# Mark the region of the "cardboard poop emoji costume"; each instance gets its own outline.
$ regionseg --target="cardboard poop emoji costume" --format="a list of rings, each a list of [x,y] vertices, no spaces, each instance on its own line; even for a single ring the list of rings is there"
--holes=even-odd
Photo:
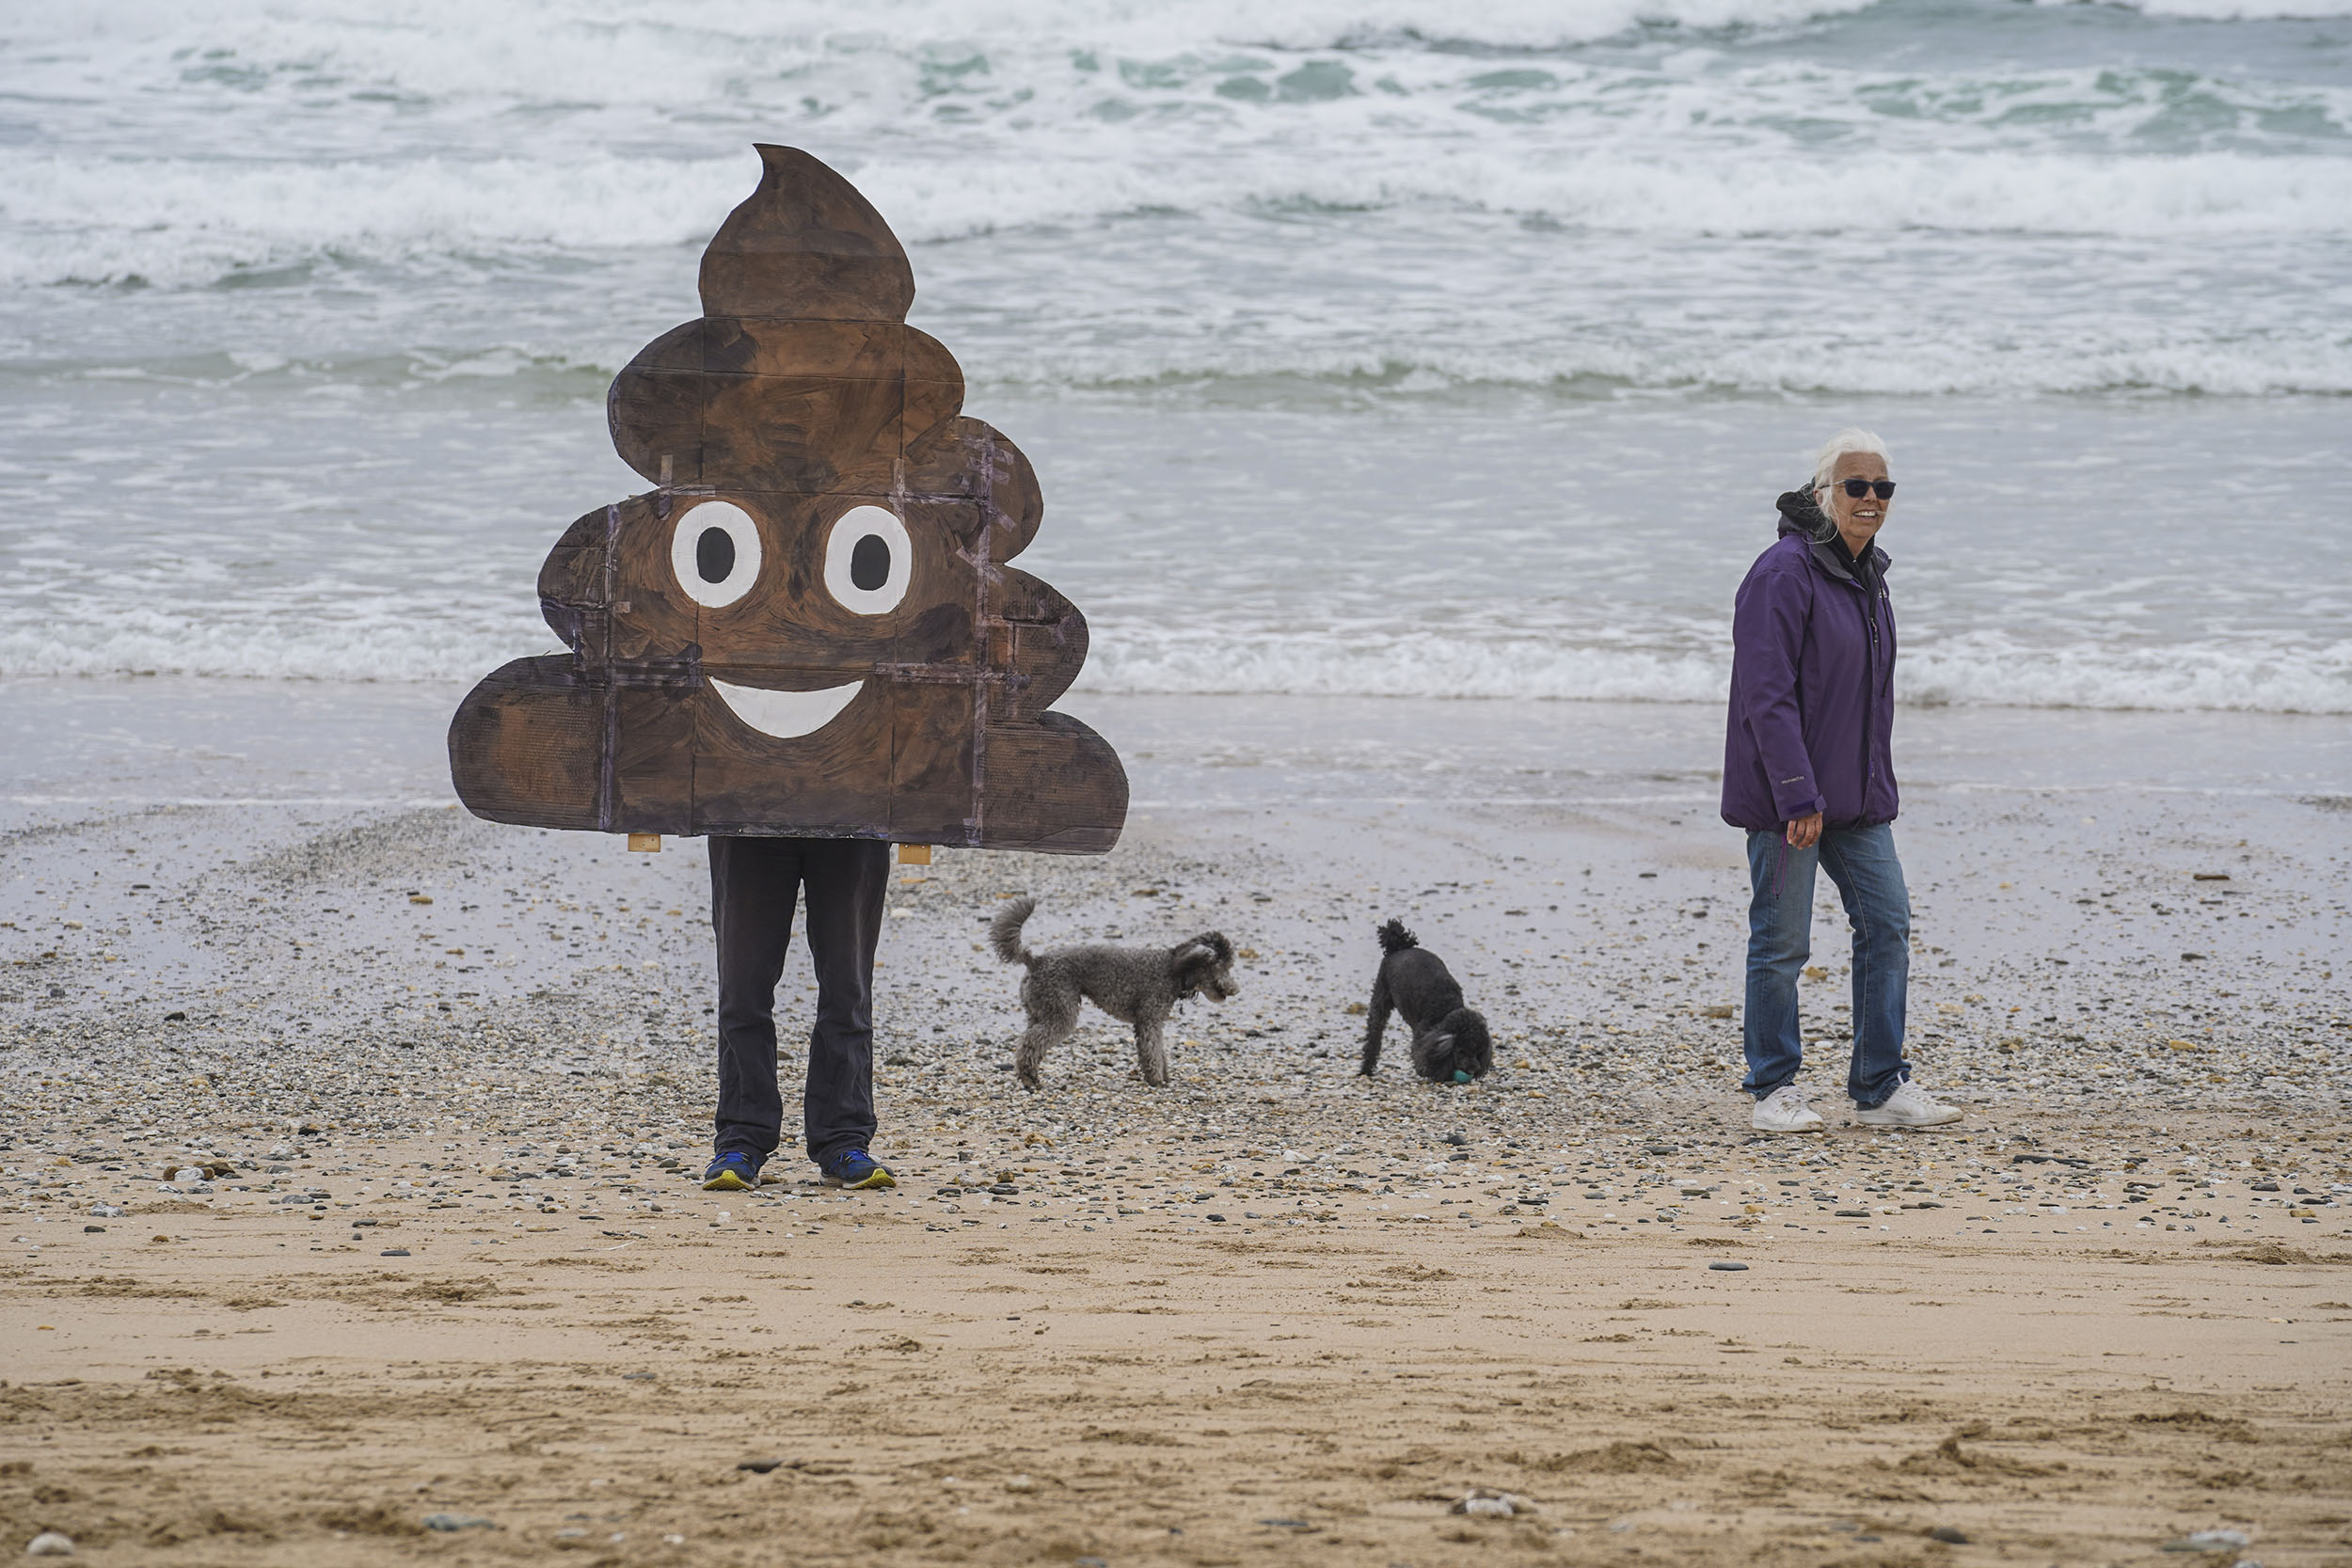
[[[1117,754],[1094,731],[1049,708],[1080,671],[1089,644],[1084,617],[1050,585],[1005,564],[1035,537],[1043,507],[1034,470],[1010,440],[961,413],[962,374],[944,346],[903,322],[914,291],[908,258],[880,215],[846,180],[804,151],[762,145],[763,180],[712,238],[700,267],[704,316],[657,338],[613,381],[608,417],[616,451],[658,488],[582,515],[555,545],[538,578],[543,614],[572,652],[509,662],[469,693],[449,730],[453,782],[467,807],[493,821],[616,832],[840,837],[1083,853],[1108,851],[1121,830],[1129,788]]]

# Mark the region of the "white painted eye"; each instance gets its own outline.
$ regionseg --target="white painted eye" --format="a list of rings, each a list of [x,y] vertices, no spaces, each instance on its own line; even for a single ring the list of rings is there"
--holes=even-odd
[[[700,606],[716,609],[731,604],[747,594],[758,577],[762,556],[759,533],[752,518],[740,508],[726,501],[706,501],[681,512],[675,526],[672,552],[673,570],[683,590]]]
[[[860,614],[878,615],[896,609],[907,594],[912,573],[912,548],[909,535],[901,520],[882,506],[863,505],[851,509],[834,523],[827,541],[823,575],[827,589],[844,608]]]

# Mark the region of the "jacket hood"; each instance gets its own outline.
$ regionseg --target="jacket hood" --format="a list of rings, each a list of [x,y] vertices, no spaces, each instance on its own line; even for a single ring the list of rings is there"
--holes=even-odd
[[[1836,544],[1836,523],[1821,511],[1810,488],[1784,492],[1775,503],[1780,514],[1778,537],[1800,536],[1807,541],[1811,557],[1833,578],[1851,582],[1856,580],[1840,546]],[[1868,547],[1865,562],[1872,570],[1883,573],[1892,561],[1875,543]]]
[[[1814,542],[1825,542],[1834,531],[1835,524],[1820,510],[1810,486],[1786,492],[1779,497],[1776,505],[1780,516],[1778,534],[1784,537],[1793,534],[1800,534]]]

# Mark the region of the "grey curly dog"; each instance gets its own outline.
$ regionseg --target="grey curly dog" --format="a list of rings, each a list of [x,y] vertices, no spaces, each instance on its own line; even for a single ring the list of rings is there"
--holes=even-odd
[[[1108,1015],[1134,1027],[1140,1074],[1152,1086],[1166,1086],[1169,1077],[1163,1026],[1177,1003],[1200,994],[1218,1003],[1239,993],[1231,971],[1235,951],[1220,931],[1206,931],[1162,949],[1087,943],[1034,952],[1021,943],[1022,928],[1037,903],[1025,895],[1011,902],[994,917],[991,930],[993,947],[1001,960],[1027,966],[1020,995],[1029,1021],[1016,1049],[1015,1069],[1025,1088],[1041,1087],[1040,1070],[1047,1050],[1075,1031],[1082,1000],[1090,1000]]]

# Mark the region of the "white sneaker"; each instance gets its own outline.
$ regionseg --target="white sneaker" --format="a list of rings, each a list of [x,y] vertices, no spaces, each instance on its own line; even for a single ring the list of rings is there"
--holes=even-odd
[[[1905,1082],[1882,1104],[1873,1108],[1856,1110],[1855,1119],[1863,1125],[1905,1128],[1928,1128],[1945,1125],[1962,1119],[1964,1114],[1961,1109],[1937,1101],[1909,1082]]]
[[[1783,1085],[1754,1104],[1751,1126],[1757,1131],[1780,1133],[1802,1133],[1819,1132],[1824,1125],[1823,1118],[1809,1107],[1804,1093],[1792,1084]]]

